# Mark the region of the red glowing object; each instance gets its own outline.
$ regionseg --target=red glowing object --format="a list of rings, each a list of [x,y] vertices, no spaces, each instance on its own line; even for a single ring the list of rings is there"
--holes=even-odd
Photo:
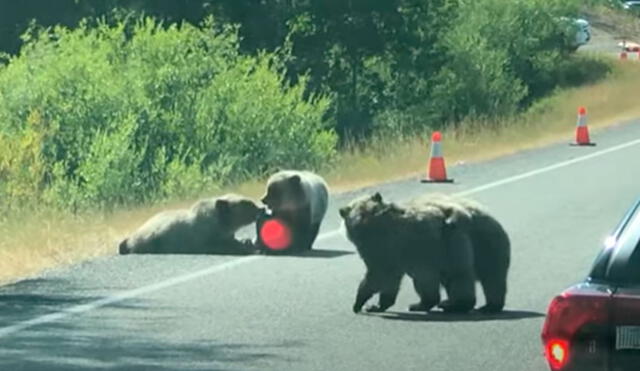
[[[282,221],[275,219],[270,219],[263,224],[260,230],[260,236],[264,245],[270,249],[275,250],[283,250],[289,247],[291,243],[291,233],[289,228]]]

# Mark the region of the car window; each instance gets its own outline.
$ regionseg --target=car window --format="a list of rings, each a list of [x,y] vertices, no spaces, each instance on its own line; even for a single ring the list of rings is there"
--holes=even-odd
[[[634,251],[630,256],[625,268],[625,274],[627,278],[627,282],[631,284],[640,284],[640,241]]]
[[[605,279],[608,265],[613,251],[612,249],[602,249],[594,261],[591,273],[590,272],[589,278],[595,280],[600,280]]]
[[[589,277],[592,280],[602,280],[607,279],[607,273],[616,245],[620,243],[619,241],[626,230],[628,225],[633,221],[636,210],[640,207],[640,203],[637,203],[629,209],[621,219],[605,242],[604,248],[600,251],[593,264]]]

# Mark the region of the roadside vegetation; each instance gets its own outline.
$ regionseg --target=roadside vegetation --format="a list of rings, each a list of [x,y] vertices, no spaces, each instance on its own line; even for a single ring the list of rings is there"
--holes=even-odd
[[[482,0],[470,2],[459,0],[355,2],[337,2],[331,7],[318,7],[307,2],[272,1],[253,9],[234,1],[190,1],[195,8],[179,17],[162,3],[149,1],[106,1],[100,7],[78,0],[53,27],[30,25],[19,40],[0,40],[7,53],[0,58],[0,236],[0,280],[10,280],[54,266],[115,252],[115,242],[161,208],[187,206],[194,198],[232,191],[258,197],[265,177],[276,168],[307,168],[323,173],[336,191],[425,172],[431,131],[443,130],[448,164],[479,160],[571,136],[578,105],[586,105],[592,128],[640,115],[632,100],[640,80],[640,70],[607,57],[571,53],[571,30],[560,17],[579,15],[581,2],[556,0]]]

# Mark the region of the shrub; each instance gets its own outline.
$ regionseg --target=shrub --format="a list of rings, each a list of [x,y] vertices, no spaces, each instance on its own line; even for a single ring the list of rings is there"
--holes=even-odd
[[[146,17],[132,24],[122,23],[89,27],[86,21],[77,28],[30,29],[24,36],[25,44],[19,56],[11,57],[6,66],[0,68],[0,143],[4,151],[13,153],[0,163],[0,177],[6,180],[0,191],[11,202],[28,195],[16,193],[19,184],[34,184],[32,188],[24,188],[31,198],[62,207],[110,206],[189,194],[262,174],[275,166],[317,167],[331,160],[335,150],[336,137],[325,114],[330,104],[329,96],[304,97],[306,78],[291,86],[284,84],[276,55],[264,53],[254,57],[241,56],[238,51],[237,28],[230,26],[218,26],[211,17],[199,27],[188,24],[165,25]],[[38,127],[30,124],[36,112]]]

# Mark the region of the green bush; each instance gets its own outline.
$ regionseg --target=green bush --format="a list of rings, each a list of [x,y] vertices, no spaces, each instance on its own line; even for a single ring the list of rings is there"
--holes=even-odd
[[[502,0],[482,0],[462,4],[455,25],[445,36],[443,42],[448,46],[450,62],[437,78],[442,82],[435,96],[437,102],[444,101],[448,107],[454,107],[447,113],[448,119],[457,120],[469,114],[482,114],[499,115],[512,113],[522,103],[543,95],[553,89],[556,82],[557,66],[569,56],[567,49],[568,35],[561,17],[575,14],[576,1],[556,0],[517,0],[506,2]]]
[[[237,28],[230,26],[219,27],[211,18],[199,27],[187,24],[167,26],[148,18],[132,24],[121,23],[111,26],[101,23],[93,28],[84,23],[74,30],[58,27],[44,30],[32,28],[24,36],[25,43],[19,56],[12,57],[6,66],[0,68],[0,141],[14,143],[11,151],[18,160],[0,162],[0,180],[10,178],[0,189],[0,196],[13,202],[20,182],[15,178],[26,162],[36,160],[19,153],[34,150],[33,146],[14,148],[22,139],[31,137],[29,118],[37,113],[41,136],[36,155],[42,163],[30,177],[39,188],[32,192],[33,200],[63,207],[108,206],[190,194],[263,174],[274,167],[319,167],[332,159],[337,140],[325,115],[331,100],[326,95],[304,99],[305,77],[292,87],[283,83],[283,72],[274,54],[262,54],[255,57],[241,56],[238,51]]]
[[[75,28],[29,29],[23,36],[23,46],[18,56],[0,55],[0,201],[0,206],[19,207],[29,201],[74,209],[87,206],[110,206],[194,195],[268,173],[277,167],[318,168],[330,164],[337,150],[339,131],[343,145],[351,140],[410,135],[452,123],[469,124],[468,116],[487,118],[512,115],[557,88],[596,81],[611,69],[604,60],[572,53],[567,41],[574,36],[562,17],[576,16],[579,0],[436,0],[430,1],[402,0],[395,2],[365,2],[354,8],[341,3],[329,8],[312,2],[262,5],[283,19],[265,24],[264,32],[247,31],[257,19],[242,20],[244,29],[207,18],[202,24],[164,24],[148,17],[127,21],[85,21]],[[256,13],[256,8],[229,1],[220,11],[228,19],[236,19],[229,6]],[[258,45],[282,45],[286,46],[271,52],[260,51]],[[240,31],[246,36],[241,49]],[[143,9],[154,5],[146,0]]]

